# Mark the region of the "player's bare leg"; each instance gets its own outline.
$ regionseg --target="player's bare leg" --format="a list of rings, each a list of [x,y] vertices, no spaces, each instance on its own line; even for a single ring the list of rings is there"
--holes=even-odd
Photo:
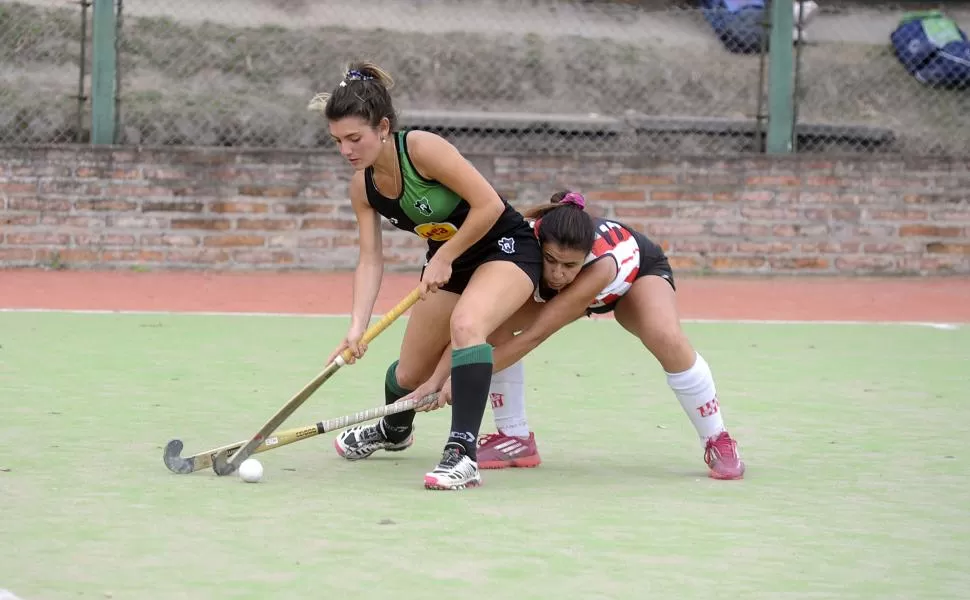
[[[742,479],[746,467],[738,454],[736,441],[727,433],[711,369],[702,356],[694,349],[680,325],[674,290],[666,280],[658,276],[648,275],[637,280],[629,291],[619,302],[615,310],[615,317],[623,327],[638,337],[660,363],[666,374],[668,383],[696,430],[704,449],[704,458],[710,470],[710,477],[717,479]]]
[[[451,430],[440,462],[437,467],[425,475],[425,488],[437,490],[452,490],[479,485],[481,481],[477,461],[477,440],[487,401],[492,374],[492,346],[487,343],[488,336],[507,320],[530,298],[534,285],[526,272],[510,261],[490,261],[478,267],[454,309],[451,318],[453,404],[451,412]]]

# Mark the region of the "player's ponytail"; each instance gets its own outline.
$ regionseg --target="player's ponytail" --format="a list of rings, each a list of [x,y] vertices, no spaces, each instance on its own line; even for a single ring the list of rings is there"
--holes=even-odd
[[[538,207],[527,212],[525,216],[536,220],[536,230],[540,244],[551,242],[565,249],[578,250],[588,253],[592,248],[595,237],[595,225],[585,209],[585,199],[580,193],[569,191],[562,191],[553,194],[548,205]]]
[[[376,128],[383,119],[389,119],[389,131],[395,131],[397,126],[397,118],[389,92],[394,84],[392,77],[382,68],[371,62],[362,61],[352,63],[347,66],[342,79],[330,92],[320,93],[314,96],[308,105],[308,110],[322,113],[332,122],[351,116],[363,119],[371,126]]]

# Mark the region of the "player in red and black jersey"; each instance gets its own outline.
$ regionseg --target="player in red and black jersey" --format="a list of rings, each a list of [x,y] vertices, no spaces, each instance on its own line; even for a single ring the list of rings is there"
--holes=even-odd
[[[596,295],[589,303],[586,313],[605,314],[614,311],[618,301],[631,289],[635,281],[646,274],[655,275],[668,281],[673,287],[673,274],[662,248],[637,231],[615,220],[593,218],[594,238],[592,246],[583,261],[581,269],[586,269],[598,261],[605,260],[611,262],[613,277]],[[541,282],[534,295],[535,302],[547,302],[557,295],[559,291],[569,283],[564,284],[572,269],[567,268],[560,270],[553,268]],[[581,195],[568,193],[562,203],[584,206]],[[537,237],[541,239],[540,231],[542,217],[530,220]],[[551,256],[546,256],[545,264],[549,266]]]
[[[579,193],[563,192],[553,195],[551,204],[529,214],[544,255],[543,277],[533,302],[527,303],[488,340],[494,345],[494,371],[490,393],[498,433],[480,436],[478,454],[480,468],[529,467],[540,464],[536,443],[525,416],[522,358],[558,330],[586,314],[611,312],[622,327],[639,338],[664,369],[669,385],[694,426],[705,452],[704,457],[714,479],[742,479],[745,468],[734,440],[726,430],[711,369],[683,332],[677,312],[673,272],[662,249],[642,234],[621,223],[607,219],[593,219],[584,211],[585,201]],[[440,387],[443,394],[435,408],[449,401],[450,382],[446,381],[447,371],[439,368],[434,378],[414,393],[419,396]]]

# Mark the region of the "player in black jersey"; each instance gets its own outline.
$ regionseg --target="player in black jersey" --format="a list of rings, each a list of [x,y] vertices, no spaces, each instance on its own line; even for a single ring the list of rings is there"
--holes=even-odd
[[[393,82],[388,74],[372,63],[351,64],[340,83],[329,94],[317,94],[308,107],[327,116],[330,135],[355,171],[350,184],[350,197],[359,227],[359,259],[355,274],[351,324],[345,339],[329,357],[330,361],[348,347],[357,359],[367,350],[360,340],[370,319],[384,273],[380,215],[395,226],[429,240],[421,282],[425,292],[421,301],[413,307],[398,359],[387,369],[384,392],[388,403],[398,400],[430,377],[443,353],[451,342],[451,376],[455,398],[451,428],[440,464],[424,477],[428,489],[459,489],[481,483],[476,458],[476,442],[486,405],[492,370],[492,346],[486,343],[487,336],[529,300],[541,277],[542,259],[538,243],[524,217],[503,200],[479,172],[452,145],[438,135],[422,131],[396,132],[397,120],[389,92]],[[346,429],[335,440],[336,452],[350,460],[365,458],[377,450],[400,451],[413,443],[413,410],[381,419],[378,423]]]
[[[490,391],[498,433],[482,435],[478,452],[480,468],[531,467],[540,463],[533,433],[529,429],[525,414],[523,357],[560,329],[587,313],[613,313],[621,326],[640,340],[662,366],[670,387],[697,432],[712,479],[742,479],[745,469],[735,442],[726,429],[710,367],[681,329],[676,303],[672,270],[662,248],[639,232],[615,220],[591,218],[584,210],[585,200],[576,192],[560,192],[553,196],[551,204],[529,213],[544,254],[543,278],[534,302],[527,303],[488,339],[494,344],[494,374]],[[448,402],[449,389],[446,372],[440,369],[414,392],[417,396],[441,389],[443,394],[435,408]]]

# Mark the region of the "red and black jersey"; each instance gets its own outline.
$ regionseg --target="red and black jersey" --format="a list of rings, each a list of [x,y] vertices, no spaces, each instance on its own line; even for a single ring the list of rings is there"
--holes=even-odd
[[[595,218],[594,222],[596,233],[592,249],[584,261],[584,268],[599,260],[612,260],[616,266],[616,275],[597,295],[588,306],[590,310],[599,309],[613,304],[627,292],[639,275],[641,262],[640,236],[623,224],[607,219]],[[554,291],[540,285],[535,292],[535,301],[546,302],[556,295]],[[538,236],[537,222],[531,221],[534,230]]]
[[[594,219],[597,234],[591,251],[585,260],[584,267],[603,259],[613,260],[617,269],[615,277],[599,293],[589,305],[590,309],[600,308],[614,303],[627,293],[639,274],[641,262],[641,249],[636,236],[632,230],[621,224],[607,219]]]

